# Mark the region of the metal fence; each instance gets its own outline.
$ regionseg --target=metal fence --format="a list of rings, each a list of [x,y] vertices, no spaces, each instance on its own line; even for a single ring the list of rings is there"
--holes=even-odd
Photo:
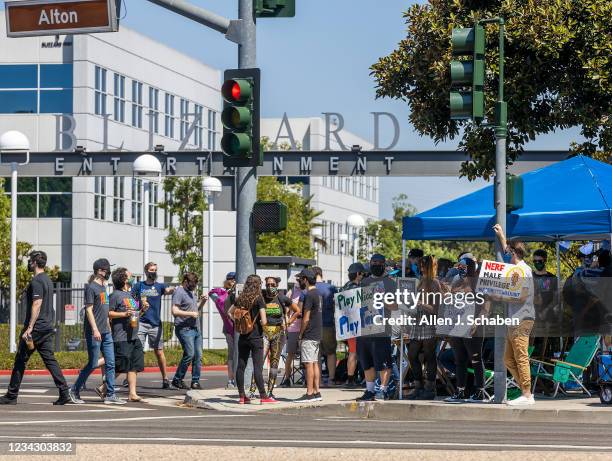
[[[55,319],[56,331],[55,346],[56,352],[65,351],[77,351],[86,350],[86,345],[84,337],[84,321],[85,313],[84,292],[85,284],[76,284],[54,283],[53,304],[55,312]],[[160,316],[162,321],[164,346],[169,348],[180,347],[179,340],[174,336],[171,296],[163,296],[162,299]],[[10,299],[8,290],[0,289],[0,323],[8,323],[10,316]],[[27,309],[26,295],[20,295],[17,304],[17,321],[20,329],[23,324]]]

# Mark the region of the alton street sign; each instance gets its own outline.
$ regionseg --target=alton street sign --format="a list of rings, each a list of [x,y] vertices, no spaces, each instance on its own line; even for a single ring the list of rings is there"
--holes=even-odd
[[[5,2],[7,37],[18,37],[109,32],[118,31],[117,6],[116,0],[14,0]]]

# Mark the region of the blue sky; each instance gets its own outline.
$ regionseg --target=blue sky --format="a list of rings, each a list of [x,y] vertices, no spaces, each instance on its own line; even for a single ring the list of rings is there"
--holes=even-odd
[[[286,111],[290,117],[317,116],[322,112],[337,111],[344,115],[347,129],[369,140],[373,139],[372,111],[385,111],[393,113],[400,121],[401,137],[396,149],[416,149],[455,148],[456,141],[436,146],[429,138],[420,137],[407,121],[409,110],[405,103],[386,99],[375,100],[374,83],[368,69],[379,57],[389,53],[404,36],[405,25],[401,14],[415,1],[401,0],[297,0],[297,14],[295,18],[281,19],[262,19],[258,20],[257,53],[258,67],[262,68],[262,116],[267,117],[279,117]],[[125,0],[122,24],[220,69],[237,67],[237,47],[220,34],[144,0]],[[471,183],[457,178],[382,178],[381,183],[381,216],[386,217],[391,214],[391,198],[401,192],[407,193],[410,201],[421,211],[482,186],[484,182]],[[237,17],[238,0],[189,0],[194,3],[229,18]],[[575,130],[539,138],[529,147],[544,149],[564,149],[575,134]]]

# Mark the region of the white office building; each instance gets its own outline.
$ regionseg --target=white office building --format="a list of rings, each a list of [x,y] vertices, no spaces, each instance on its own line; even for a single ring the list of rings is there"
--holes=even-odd
[[[122,26],[118,33],[13,39],[6,37],[4,28],[0,28],[0,132],[19,130],[29,138],[32,152],[72,151],[80,145],[90,154],[103,150],[147,151],[161,144],[167,151],[186,149],[219,150],[222,72]],[[18,184],[18,238],[46,251],[50,263],[71,274],[73,283],[85,283],[95,259],[105,257],[118,266],[126,266],[138,275],[142,273],[143,251],[143,179],[130,177],[21,178]],[[344,178],[302,178],[281,178],[289,182],[305,182],[304,194],[314,194],[313,206],[321,211],[322,239],[328,243],[318,251],[319,263],[326,271],[325,278],[340,283],[340,234],[353,231],[345,226],[347,215],[357,212],[367,219],[378,219],[378,179],[358,177]],[[177,269],[165,249],[165,238],[171,219],[158,205],[164,200],[162,185],[154,181],[150,188],[150,259],[158,262],[160,279],[176,282]],[[215,214],[215,285],[219,285],[228,271],[235,270],[235,215],[232,198],[221,198]],[[324,123],[322,118],[290,119],[295,136],[314,150],[323,149]],[[262,122],[262,134],[275,140],[281,122],[280,118]],[[366,142],[344,131],[341,135],[346,145],[360,144],[365,150],[370,147]],[[352,259],[345,256],[344,269]],[[222,335],[217,321],[220,347]],[[4,22],[4,12],[0,12],[0,23]]]

